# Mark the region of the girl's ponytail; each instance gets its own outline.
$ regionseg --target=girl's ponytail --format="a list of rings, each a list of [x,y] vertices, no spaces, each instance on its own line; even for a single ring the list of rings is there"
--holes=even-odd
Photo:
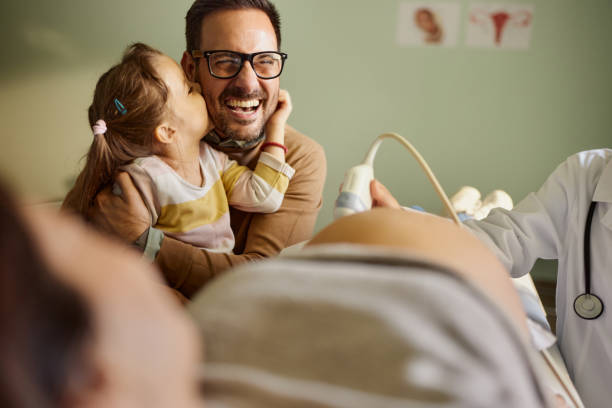
[[[62,205],[62,209],[66,209],[74,211],[81,214],[86,218],[96,196],[100,190],[111,183],[120,164],[114,155],[106,139],[109,132],[107,128],[103,133],[94,134],[94,140],[86,156],[86,162],[85,166],[77,178],[74,186],[67,195]]]
[[[88,218],[96,196],[102,189],[112,184],[119,168],[136,158],[151,155],[153,134],[156,127],[161,121],[165,114],[168,91],[163,81],[159,78],[155,68],[155,58],[163,54],[145,44],[137,43],[128,47],[121,62],[102,75],[96,86],[93,102],[89,109],[88,116],[94,135],[94,140],[86,156],[86,162],[73,187],[66,197],[62,205],[62,209],[73,210]]]

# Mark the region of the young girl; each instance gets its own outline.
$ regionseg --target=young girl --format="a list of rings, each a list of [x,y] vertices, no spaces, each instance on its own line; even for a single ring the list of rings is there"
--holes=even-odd
[[[277,111],[271,116],[266,125],[266,140],[254,171],[239,165],[225,154],[212,148],[200,139],[211,129],[204,100],[197,85],[189,82],[178,64],[170,58],[144,44],[137,43],[127,49],[121,62],[102,75],[97,84],[93,102],[89,109],[89,121],[93,128],[94,140],[87,155],[87,161],[73,188],[64,200],[63,207],[73,209],[86,217],[96,195],[101,189],[113,183],[117,171],[127,171],[131,176],[151,214],[151,224],[166,234],[199,247],[219,252],[229,252],[233,249],[234,238],[230,225],[228,204],[248,212],[274,212],[279,208],[294,170],[285,161],[284,126],[292,108],[287,91],[280,91]]]

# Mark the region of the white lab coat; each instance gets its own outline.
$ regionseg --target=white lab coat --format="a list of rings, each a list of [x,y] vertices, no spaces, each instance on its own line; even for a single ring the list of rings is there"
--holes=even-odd
[[[601,149],[578,153],[569,158],[555,170],[536,193],[531,193],[511,211],[496,208],[487,218],[480,221],[471,220],[465,223],[474,233],[492,249],[514,277],[522,276],[530,271],[536,259],[558,259],[558,270],[556,294],[557,332],[559,346],[577,389],[587,408],[612,407],[612,149]],[[597,320],[584,320],[576,315],[573,308],[574,299],[585,291],[583,244],[587,214],[592,201],[598,201],[591,228],[591,292],[600,297],[605,305],[603,313]]]

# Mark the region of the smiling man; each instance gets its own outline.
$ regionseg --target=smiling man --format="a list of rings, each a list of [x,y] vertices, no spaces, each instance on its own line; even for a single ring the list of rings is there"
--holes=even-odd
[[[180,63],[189,79],[200,83],[214,129],[204,139],[215,148],[223,151],[241,164],[254,168],[263,142],[266,122],[277,108],[281,75],[287,55],[280,52],[281,36],[279,15],[273,4],[266,0],[196,0],[186,15],[186,32],[187,48]],[[131,242],[137,241],[147,256],[154,259],[164,274],[169,285],[189,297],[216,275],[239,263],[276,255],[284,248],[310,238],[322,200],[322,191],[326,173],[326,161],[322,146],[287,125],[285,129],[285,142],[286,160],[296,171],[290,183],[281,208],[273,214],[254,214],[232,209],[230,215],[236,243],[233,254],[215,253],[197,248],[165,236],[159,231],[150,227],[150,217],[128,175],[123,173],[118,176],[117,183],[123,193],[115,197],[108,189],[98,195],[92,218],[97,225]]]
[[[278,15],[271,6],[261,1],[235,1],[230,3],[239,4],[261,4],[263,9],[253,8],[215,10],[218,2],[196,1],[187,15],[187,50],[183,56],[182,65],[189,78],[201,84],[210,115],[213,119],[216,129],[215,133],[225,140],[223,144],[227,146],[252,145],[261,140],[265,123],[276,109],[279,90],[279,80],[287,54],[278,52],[279,39],[272,22],[279,24]]]

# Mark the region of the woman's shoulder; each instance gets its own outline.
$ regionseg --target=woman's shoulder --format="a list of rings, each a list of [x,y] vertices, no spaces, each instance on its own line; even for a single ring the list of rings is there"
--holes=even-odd
[[[574,154],[567,159],[566,162],[569,166],[587,171],[596,171],[606,166],[612,161],[612,149],[606,148],[602,148],[600,149],[595,149],[583,151]]]
[[[608,180],[612,177],[612,149],[603,148],[583,151],[574,154],[567,158],[555,171],[550,178],[557,184],[563,185],[566,190],[575,198],[580,197],[587,199],[590,201],[593,197],[602,177]],[[607,180],[604,184],[608,184]]]

